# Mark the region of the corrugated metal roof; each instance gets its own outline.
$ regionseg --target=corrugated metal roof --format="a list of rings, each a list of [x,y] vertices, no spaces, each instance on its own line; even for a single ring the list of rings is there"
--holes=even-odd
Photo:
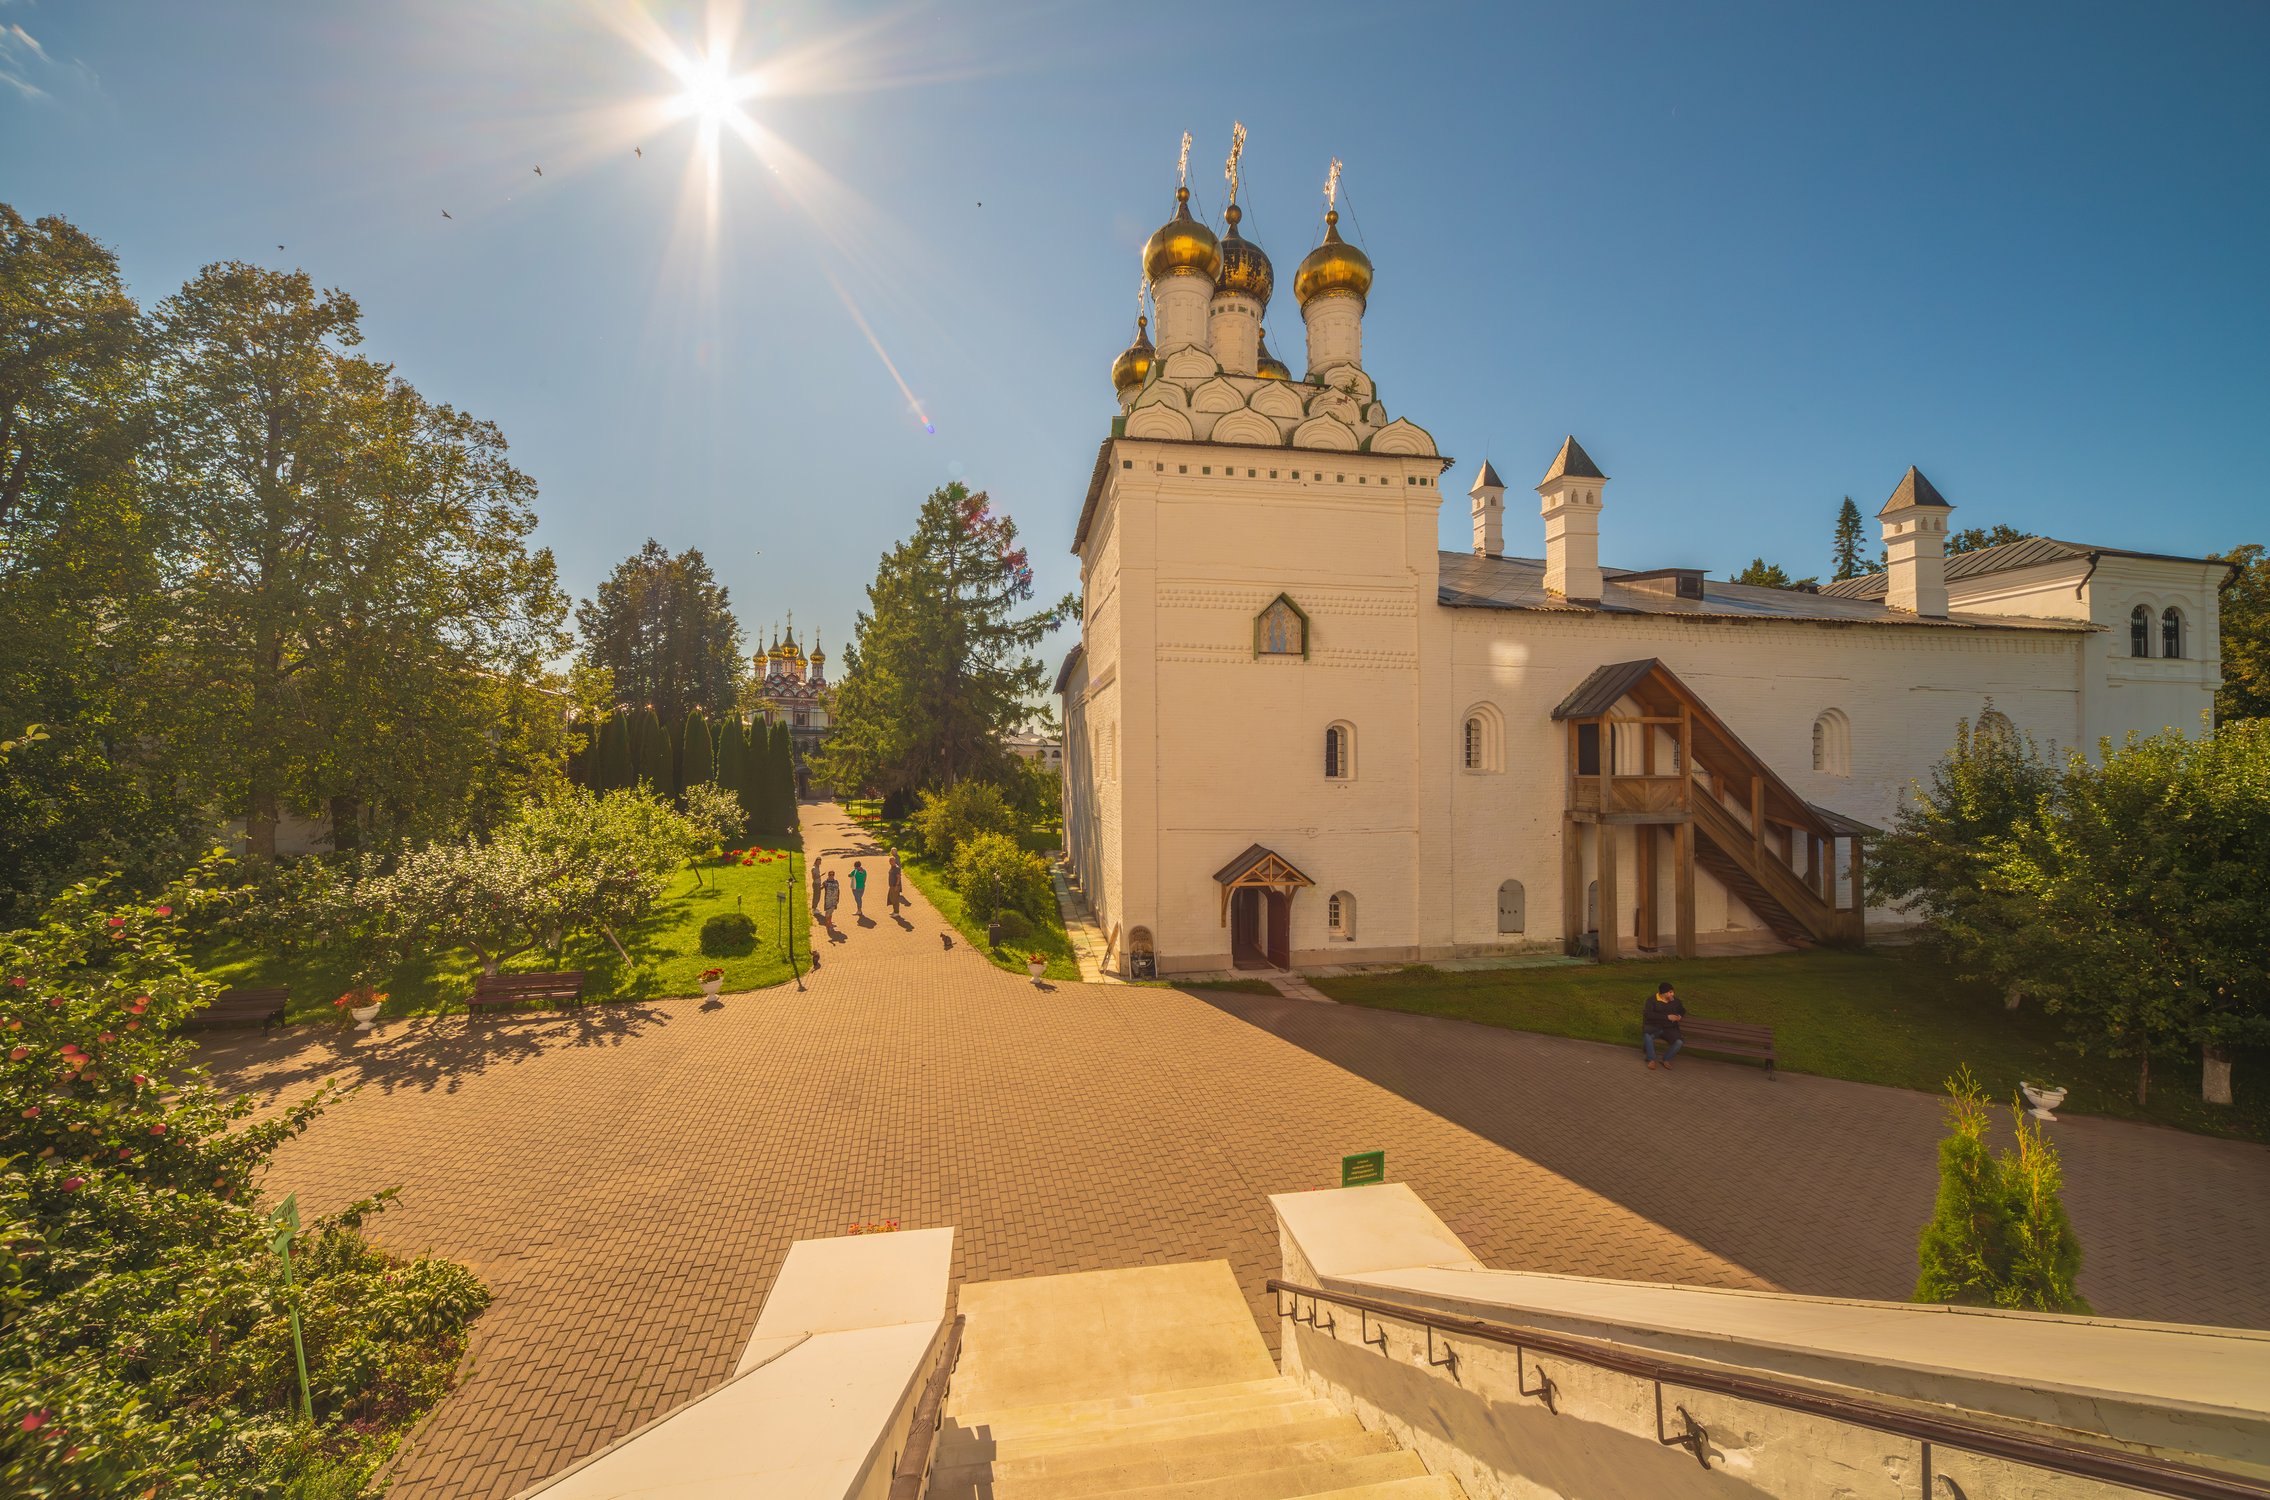
[[[1947,557],[1943,576],[1950,582],[2038,565],[2099,556],[2108,556],[2207,565],[2216,560],[2087,545],[2045,537],[2031,537]],[[1887,591],[1888,579],[1881,571],[1822,586],[1822,594],[1855,599],[1882,599]]]
[[[1963,613],[1946,618],[1918,616],[1860,596],[1765,588],[1706,579],[1701,599],[1681,598],[1662,589],[1625,586],[1618,581],[1632,570],[1604,569],[1603,597],[1599,602],[1573,601],[1545,592],[1542,560],[1441,552],[1437,598],[1445,607],[1754,621],[1779,620],[1965,630],[2000,629],[2073,633],[2097,628],[2083,621]]]
[[[1566,439],[1539,485],[1563,477],[1606,479],[1595,463],[1571,434]]]

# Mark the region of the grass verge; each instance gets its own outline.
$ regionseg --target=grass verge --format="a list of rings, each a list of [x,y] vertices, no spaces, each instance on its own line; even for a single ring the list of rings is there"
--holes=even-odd
[[[2065,1083],[2072,1092],[2061,1110],[2164,1124],[2199,1132],[2270,1141],[2270,1056],[2248,1055],[2235,1070],[2237,1104],[2225,1109],[2201,1102],[2197,1059],[2155,1059],[2149,1104],[2135,1105],[2133,1061],[2077,1056],[2064,1044],[2060,1020],[2033,1005],[2009,1012],[1989,989],[1962,981],[1922,949],[1875,949],[1857,952],[1826,949],[1780,955],[1550,968],[1446,972],[1420,965],[1385,974],[1337,976],[1310,981],[1332,1000],[1638,1048],[1640,1006],[1659,980],[1673,981],[1692,1015],[1773,1026],[1779,1065],[1792,1071],[1934,1092],[1958,1067],[1967,1063],[1991,1097],[2011,1098],[2020,1081]]]
[[[1026,954],[1039,951],[1048,959],[1044,978],[1078,983],[1082,976],[1060,913],[1052,908],[1025,938],[996,950],[987,947],[984,923],[973,918],[943,868],[909,852],[912,842],[903,823],[883,820],[877,800],[845,801],[846,812],[879,841],[898,853],[908,879],[975,950],[985,954],[998,968],[1027,974]],[[1029,852],[1040,852],[1056,846],[1037,828],[1019,837]]]
[[[579,968],[586,973],[586,1002],[697,995],[700,973],[713,966],[723,969],[726,992],[753,990],[785,982],[791,976],[783,924],[792,927],[799,967],[809,967],[809,906],[796,878],[803,872],[800,838],[770,836],[756,842],[754,858],[703,859],[678,874],[667,895],[645,921],[620,935],[633,963],[627,968],[603,936],[573,937],[558,954],[534,950],[505,963],[507,973]],[[198,955],[206,976],[229,986],[288,986],[291,995],[287,1022],[345,1018],[331,1003],[346,990],[350,975],[323,953],[278,952],[231,940],[213,945]],[[461,949],[413,956],[388,983],[382,1017],[435,1014],[462,1007],[480,967],[470,953]],[[711,956],[700,951],[699,931],[709,916],[739,910],[753,918],[757,940],[747,954]]]

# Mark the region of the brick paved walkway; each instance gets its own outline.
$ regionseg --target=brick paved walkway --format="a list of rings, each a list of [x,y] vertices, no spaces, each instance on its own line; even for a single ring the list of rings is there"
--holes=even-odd
[[[848,925],[807,987],[509,1019],[390,1023],[361,1043],[329,1028],[218,1043],[207,1056],[224,1082],[275,1097],[332,1077],[366,1086],[281,1153],[269,1187],[322,1212],[384,1185],[402,1184],[402,1203],[373,1226],[382,1243],[467,1260],[498,1294],[476,1335],[470,1379],[428,1424],[394,1481],[398,1500],[507,1496],[725,1377],[791,1242],[873,1219],[957,1227],[957,1282],[1218,1256],[1230,1260],[1258,1309],[1278,1253],[1267,1193],[1332,1184],[1343,1152],[1376,1148],[1489,1264],[1608,1276],[1901,1295],[1930,1191],[1930,1101],[1889,1091],[1695,1065],[1664,1079],[1609,1049],[1267,996],[1199,997],[1139,986],[1037,988],[937,939],[943,924],[917,894],[909,924]],[[2270,1238],[2270,1152],[2144,1128],[2076,1120],[2064,1133],[2092,1294],[2106,1313],[2270,1324],[2270,1300],[2241,1254]],[[806,811],[810,849],[829,860],[865,847],[861,832],[828,808]]]

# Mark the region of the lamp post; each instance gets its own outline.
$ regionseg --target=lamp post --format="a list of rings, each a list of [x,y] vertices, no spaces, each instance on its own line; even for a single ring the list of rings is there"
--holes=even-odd
[[[798,991],[803,992],[801,973],[797,963],[793,929],[787,926],[786,912],[789,908],[789,891],[784,890],[776,892],[780,916],[781,929]],[[797,874],[797,851],[791,850],[791,883],[801,895],[800,878]]]

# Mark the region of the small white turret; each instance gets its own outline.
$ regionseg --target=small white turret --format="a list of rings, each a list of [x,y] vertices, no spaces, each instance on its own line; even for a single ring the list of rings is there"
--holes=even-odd
[[[1479,556],[1498,557],[1503,555],[1504,484],[1486,458],[1469,492],[1472,508],[1474,553]]]
[[[1922,616],[1944,618],[1948,611],[1948,594],[1945,581],[1945,548],[1948,518],[1953,507],[1915,467],[1910,467],[1878,515],[1887,557],[1887,606]]]
[[[1606,478],[1572,436],[1568,437],[1538,487],[1546,533],[1546,562],[1544,585],[1549,593],[1572,600],[1597,601],[1601,596],[1603,579],[1599,561],[1599,517]]]

